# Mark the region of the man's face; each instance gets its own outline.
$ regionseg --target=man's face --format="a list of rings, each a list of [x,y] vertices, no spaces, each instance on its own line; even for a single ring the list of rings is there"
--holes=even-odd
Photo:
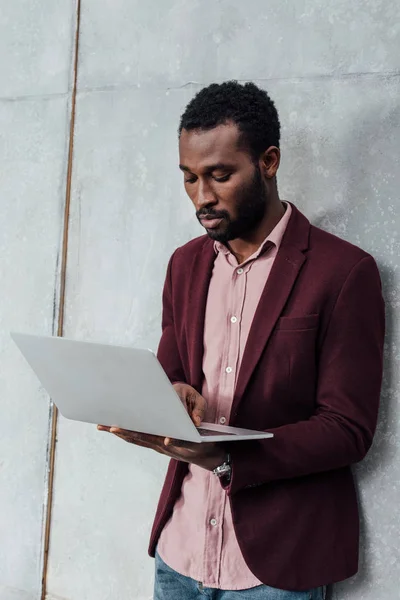
[[[179,141],[180,167],[184,174],[184,183],[186,191],[194,205],[197,217],[211,238],[225,243],[231,240],[239,238],[245,239],[257,226],[264,216],[267,205],[267,189],[262,178],[259,166],[255,164],[248,150],[241,146],[239,130],[235,124],[230,123],[207,130],[183,130]]]

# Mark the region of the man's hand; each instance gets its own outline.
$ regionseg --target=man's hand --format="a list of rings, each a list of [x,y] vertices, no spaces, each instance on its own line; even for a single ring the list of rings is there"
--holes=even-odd
[[[227,458],[227,454],[219,444],[209,443],[204,444],[188,442],[154,435],[139,433],[122,429],[121,428],[98,425],[97,427],[99,431],[106,431],[113,434],[127,442],[140,446],[154,450],[176,460],[194,464],[210,471],[222,464]]]
[[[212,443],[206,443],[206,444],[187,442],[180,440],[174,440],[160,436],[145,434],[108,426],[98,425],[98,430],[109,432],[129,443],[133,444],[154,450],[171,458],[196,465],[208,470],[212,470],[223,463],[227,458],[227,454],[220,445]],[[206,407],[206,401],[194,388],[187,384],[183,383],[176,383],[174,386],[175,390],[184,404],[195,425],[199,426],[205,415]]]
[[[199,427],[204,418],[206,412],[207,404],[206,400],[191,386],[184,383],[175,383],[173,386],[176,392],[180,398],[187,410],[187,411],[196,427]]]

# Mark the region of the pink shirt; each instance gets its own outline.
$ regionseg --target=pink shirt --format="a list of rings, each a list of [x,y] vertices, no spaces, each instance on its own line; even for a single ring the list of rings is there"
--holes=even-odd
[[[291,206],[286,203],[286,213],[255,254],[241,265],[223,244],[214,243],[217,254],[209,287],[205,317],[203,366],[204,380],[202,392],[209,404],[204,421],[223,424],[228,423],[235,390],[236,381],[249,331],[262,292],[268,278],[292,211]],[[228,590],[240,590],[262,585],[245,563],[236,539],[228,497],[214,474],[191,464],[188,473],[182,485],[181,495],[175,505],[172,516],[161,534],[157,549],[164,562],[181,574],[200,582],[206,587]]]

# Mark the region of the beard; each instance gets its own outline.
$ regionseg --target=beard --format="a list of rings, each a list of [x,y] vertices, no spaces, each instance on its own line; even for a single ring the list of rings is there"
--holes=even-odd
[[[242,188],[236,204],[236,218],[232,219],[230,215],[226,210],[216,211],[212,209],[202,209],[196,213],[197,218],[208,216],[214,218],[224,218],[223,222],[218,230],[208,230],[207,233],[211,239],[226,244],[231,240],[239,238],[244,238],[258,226],[265,214],[267,206],[267,199],[266,192],[261,175],[260,169],[256,166],[252,181],[245,187]]]

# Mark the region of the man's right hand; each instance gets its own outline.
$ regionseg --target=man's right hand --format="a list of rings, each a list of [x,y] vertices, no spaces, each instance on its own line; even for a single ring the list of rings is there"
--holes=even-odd
[[[187,411],[196,427],[199,427],[204,419],[207,407],[207,403],[203,396],[196,391],[193,387],[185,383],[176,383],[172,385],[180,398],[187,410]]]

